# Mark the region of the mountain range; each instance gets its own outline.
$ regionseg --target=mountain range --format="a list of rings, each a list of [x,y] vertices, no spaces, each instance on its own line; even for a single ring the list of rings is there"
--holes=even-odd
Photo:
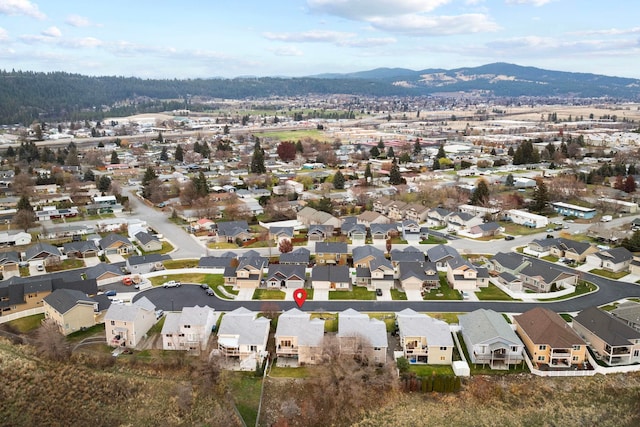
[[[0,71],[0,124],[24,123],[29,124],[36,120],[83,120],[186,108],[196,111],[212,108],[205,101],[213,99],[256,99],[260,98],[337,94],[384,97],[426,96],[445,93],[468,93],[476,96],[517,97],[600,98],[630,101],[640,101],[640,80],[592,74],[555,71],[504,63],[494,63],[472,68],[411,70],[402,68],[384,68],[345,74],[325,74],[295,78],[273,77],[248,77],[229,79],[143,79],[132,77],[93,77],[62,72]]]

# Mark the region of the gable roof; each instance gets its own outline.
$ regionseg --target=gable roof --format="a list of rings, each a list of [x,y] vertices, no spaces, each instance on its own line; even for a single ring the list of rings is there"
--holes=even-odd
[[[348,309],[339,313],[338,320],[338,337],[350,337],[359,336],[366,340],[371,347],[388,347],[388,341],[387,337],[386,326],[384,322],[378,319],[372,318],[370,319],[368,315],[358,312],[352,309]]]
[[[99,246],[104,249],[112,246],[115,242],[120,242],[127,245],[131,245],[130,241],[127,237],[114,233],[110,233],[99,241]]]
[[[92,298],[80,291],[67,289],[58,289],[45,297],[43,300],[59,313],[64,314],[66,313],[78,304],[93,305],[97,302]]]
[[[86,277],[90,279],[96,279],[105,274],[105,273],[109,273],[121,276],[125,274],[122,271],[117,265],[109,264],[104,262],[100,263],[86,269],[85,272]]]
[[[553,348],[570,348],[574,345],[585,345],[585,343],[560,315],[546,308],[540,307],[536,307],[522,314],[515,316],[513,318],[535,345],[544,344],[550,345]]]
[[[234,221],[220,222],[217,225],[218,236],[228,236],[232,237],[244,232],[248,233],[250,229],[248,225],[247,221],[242,220],[238,221]]]
[[[144,231],[141,231],[135,234],[135,238],[143,245],[147,245],[149,243],[153,241],[160,242],[158,238],[153,235],[149,233]]]
[[[576,276],[577,273],[561,270],[551,265],[544,263],[540,262],[536,262],[536,263],[525,266],[520,272],[521,275],[529,277],[540,277],[546,282],[544,283],[550,284],[556,281],[566,277]]]
[[[608,344],[612,346],[625,346],[630,344],[630,340],[640,340],[640,332],[629,326],[620,320],[608,313],[595,307],[590,307],[580,312],[573,320],[592,332]]]
[[[425,254],[421,250],[412,247],[408,247],[403,250],[397,249],[392,249],[390,253],[391,259],[394,262],[400,263],[409,262],[420,262],[425,260]]]
[[[105,316],[105,320],[111,320],[131,322],[135,321],[139,311],[144,310],[150,312],[155,312],[155,305],[145,297],[142,297],[131,305],[119,304],[112,304],[109,308]]]
[[[149,254],[147,255],[137,255],[127,258],[127,264],[131,266],[136,265],[141,265],[145,264],[158,263],[171,258],[167,255],[159,254]]]
[[[506,253],[500,252],[494,255],[491,259],[491,263],[497,264],[504,268],[508,270],[515,271],[531,263],[526,256],[513,252]]]
[[[354,262],[361,260],[369,256],[376,258],[380,257],[384,257],[384,252],[372,245],[362,245],[364,246],[359,246],[352,248],[352,253]]]
[[[316,347],[321,345],[324,339],[324,320],[320,319],[310,319],[310,313],[303,312],[295,308],[286,311],[279,316],[275,336],[277,337],[298,337],[298,346],[309,346]]]
[[[98,251],[99,249],[95,241],[91,240],[84,240],[86,241],[69,242],[63,244],[63,248],[65,253],[78,252],[83,253],[93,251]]]
[[[616,263],[625,262],[633,259],[633,254],[629,250],[624,247],[617,247],[615,248],[601,251],[594,254],[599,258]]]
[[[436,319],[424,314],[418,313],[411,309],[407,308],[396,314],[399,329],[401,335],[407,337],[426,337],[429,346],[442,346],[453,347],[454,344],[449,325],[446,322]]]
[[[479,309],[472,312],[458,316],[460,327],[461,325],[463,335],[467,335],[472,343],[482,343],[498,339],[505,340],[513,344],[522,345],[521,341],[506,320],[502,315],[492,310],[483,309]]]
[[[632,301],[628,301],[621,304],[615,309],[611,313],[617,317],[629,323],[634,324],[640,324],[640,304]]]
[[[218,332],[219,338],[224,345],[225,337],[219,337],[223,335],[229,335],[236,336],[237,340],[230,340],[231,345],[263,345],[267,341],[270,324],[270,320],[264,317],[257,317],[257,312],[250,311],[242,306],[222,316],[221,324]]]
[[[301,247],[289,253],[282,253],[279,258],[279,263],[288,263],[309,264],[310,258],[310,251],[303,247]]]
[[[28,261],[43,252],[55,256],[62,256],[58,248],[50,244],[40,242],[28,248],[25,253],[25,257]]]
[[[348,266],[344,265],[339,265],[335,266],[331,265],[317,265],[313,267],[311,274],[312,280],[325,281],[338,282],[342,283],[345,282],[349,282],[349,270]]]
[[[330,254],[334,253],[341,254],[348,254],[348,247],[347,243],[341,242],[316,242],[315,246],[315,250],[316,254]]]
[[[269,266],[267,275],[265,279],[268,281],[273,279],[276,280],[288,280],[296,277],[304,281],[306,277],[305,269],[305,265],[299,264],[270,264]]]
[[[199,258],[198,268],[220,268],[229,267],[230,263],[233,258],[228,257],[216,256],[207,256]]]
[[[435,263],[431,262],[421,261],[423,262],[404,262],[399,264],[400,276],[400,281],[406,280],[410,278],[416,278],[423,281],[430,279],[436,279],[439,277],[437,271]],[[435,274],[431,277],[426,273],[429,271],[433,271]]]
[[[269,233],[273,235],[280,236],[293,237],[294,233],[294,227],[290,226],[291,227],[283,226],[271,226],[269,229]]]
[[[456,249],[446,245],[440,244],[427,250],[427,256],[430,261],[434,262],[438,262],[448,258],[455,258],[460,256]]]

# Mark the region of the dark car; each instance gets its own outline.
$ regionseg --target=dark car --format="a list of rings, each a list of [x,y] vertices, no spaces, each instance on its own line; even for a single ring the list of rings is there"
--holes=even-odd
[[[206,293],[207,295],[212,296],[215,294],[213,290],[214,289],[208,288],[207,287]]]
[[[116,290],[109,290],[105,292],[105,295],[108,296],[116,296],[117,292]]]
[[[207,290],[205,289],[209,289],[209,286],[206,284],[201,284],[200,286],[201,288]]]
[[[383,294],[382,290],[379,287],[377,290],[376,288],[376,292],[375,290],[377,296],[382,296]]]
[[[548,239],[552,239],[555,237],[551,234],[547,234],[546,237]]]
[[[510,240],[514,240],[514,236],[508,235],[503,239],[510,241]]]

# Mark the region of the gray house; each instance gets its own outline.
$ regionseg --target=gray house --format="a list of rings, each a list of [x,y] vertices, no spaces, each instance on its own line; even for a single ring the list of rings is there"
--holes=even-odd
[[[159,254],[148,254],[150,255],[137,256],[133,256],[129,257],[126,261],[126,267],[130,273],[140,274],[151,273],[149,272],[164,270],[165,268],[162,262],[169,257]]]

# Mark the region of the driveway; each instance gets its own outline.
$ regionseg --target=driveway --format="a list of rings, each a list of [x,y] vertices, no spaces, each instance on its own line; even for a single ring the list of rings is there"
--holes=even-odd
[[[329,299],[329,290],[323,289],[315,289],[314,292],[313,301],[328,301]]]
[[[86,267],[92,267],[100,263],[101,262],[99,257],[88,257],[83,259],[84,263]]]
[[[242,301],[251,301],[253,297],[255,290],[256,289],[250,288],[242,288],[238,290],[240,291],[239,292],[235,298],[235,300]]]
[[[394,300],[392,298],[391,291],[389,290],[384,289],[382,290],[382,294],[381,296],[377,296],[376,299],[378,301],[390,301]]]
[[[422,295],[420,290],[405,290],[406,295],[408,301],[423,301]]]

